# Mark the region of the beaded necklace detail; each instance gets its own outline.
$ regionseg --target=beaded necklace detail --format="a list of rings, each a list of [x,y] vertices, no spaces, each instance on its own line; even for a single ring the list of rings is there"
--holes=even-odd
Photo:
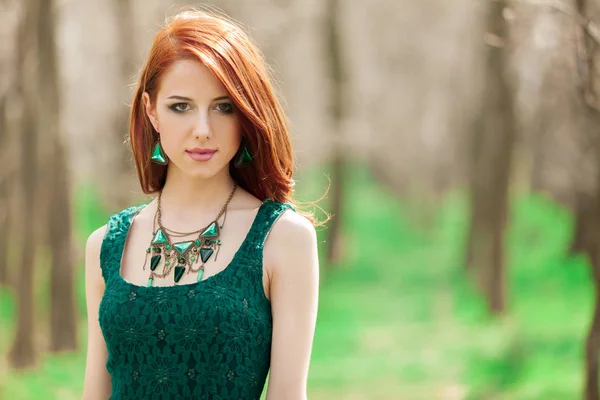
[[[203,276],[205,263],[215,254],[214,260],[216,261],[221,244],[220,233],[225,224],[227,208],[238,186],[234,183],[233,189],[225,203],[213,222],[198,230],[190,232],[178,232],[167,228],[162,224],[161,215],[161,192],[157,200],[158,204],[153,225],[152,239],[146,251],[146,259],[143,267],[144,271],[150,258],[150,271],[147,286],[151,288],[155,277],[164,278],[174,269],[174,282],[178,283],[186,271],[197,273],[197,281],[201,281]],[[181,238],[197,234],[196,239],[174,242],[173,238]],[[162,273],[156,270],[162,264]],[[219,224],[220,217],[223,216],[223,223]]]

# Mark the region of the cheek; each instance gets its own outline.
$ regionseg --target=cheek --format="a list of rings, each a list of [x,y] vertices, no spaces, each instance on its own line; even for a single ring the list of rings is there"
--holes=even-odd
[[[171,115],[168,113],[159,114],[160,138],[163,149],[169,158],[174,158],[180,150],[181,145],[185,132],[185,119],[180,117]]]
[[[215,122],[215,136],[217,136],[217,140],[221,141],[229,147],[233,147],[235,152],[241,140],[241,126],[237,119],[232,118],[230,119],[223,119]]]
[[[161,133],[171,134],[175,134],[180,132],[186,128],[190,124],[193,119],[188,115],[183,114],[181,115],[170,112],[165,112],[159,115],[159,121],[161,128]]]
[[[171,113],[163,113],[159,119],[161,140],[166,143],[169,142],[176,142],[181,140],[190,129],[192,118],[180,115],[176,115]]]

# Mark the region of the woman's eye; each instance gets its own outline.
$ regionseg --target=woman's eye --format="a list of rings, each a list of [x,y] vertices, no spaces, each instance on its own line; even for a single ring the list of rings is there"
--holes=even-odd
[[[223,113],[228,114],[232,113],[234,109],[232,104],[230,103],[220,103],[215,106],[215,107],[217,110]]]
[[[180,112],[184,112],[189,110],[189,105],[186,103],[177,103],[170,106],[170,107],[173,111]]]

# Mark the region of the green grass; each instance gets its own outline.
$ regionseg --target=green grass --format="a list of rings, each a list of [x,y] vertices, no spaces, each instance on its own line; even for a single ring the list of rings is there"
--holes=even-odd
[[[565,400],[580,398],[582,379],[582,345],[592,309],[592,288],[585,259],[565,257],[572,230],[572,216],[545,198],[534,196],[514,199],[508,242],[509,254],[509,311],[501,318],[490,318],[482,299],[465,277],[462,262],[467,216],[466,201],[460,194],[449,197],[437,214],[434,226],[426,229],[414,225],[415,204],[399,200],[376,184],[364,169],[350,169],[344,213],[344,259],[335,265],[322,265],[320,306],[309,379],[309,398],[314,399],[557,399]],[[60,399],[79,398],[82,389],[85,357],[85,318],[82,263],[76,273],[77,297],[81,312],[81,351],[75,355],[42,356],[38,370],[22,373],[9,372],[4,361],[0,365],[0,399]],[[107,214],[100,209],[91,190],[83,190],[76,195],[76,230],[81,246],[90,232],[105,222]],[[0,349],[4,353],[12,339],[15,310],[14,298],[5,290],[0,292]],[[298,194],[304,201],[322,196],[327,181],[320,170],[312,170],[300,176]],[[42,278],[38,278],[36,304],[46,303]],[[326,233],[323,229],[318,233],[324,256]],[[45,317],[41,313],[38,327],[44,327]]]

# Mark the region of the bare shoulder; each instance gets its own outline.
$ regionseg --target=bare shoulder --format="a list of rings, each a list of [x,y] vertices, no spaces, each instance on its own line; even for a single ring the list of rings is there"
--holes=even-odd
[[[312,242],[316,235],[315,228],[309,220],[301,215],[291,210],[287,210],[280,216],[274,224],[269,235],[271,241],[277,242],[280,244],[294,244],[294,242],[300,242],[306,244]]]
[[[86,254],[91,255],[98,254],[99,256],[101,246],[107,229],[107,225],[104,225],[91,233],[86,242]]]
[[[291,210],[287,210],[279,217],[272,227],[265,243],[264,251],[265,263],[273,273],[297,262],[306,265],[307,262],[316,258],[317,250],[317,243],[316,230],[310,221],[301,215]]]
[[[85,259],[86,292],[88,297],[88,302],[90,301],[89,297],[93,296],[97,298],[102,295],[102,288],[104,284],[101,272],[100,263],[100,253],[103,240],[107,229],[107,225],[104,225],[90,234],[86,242]]]

